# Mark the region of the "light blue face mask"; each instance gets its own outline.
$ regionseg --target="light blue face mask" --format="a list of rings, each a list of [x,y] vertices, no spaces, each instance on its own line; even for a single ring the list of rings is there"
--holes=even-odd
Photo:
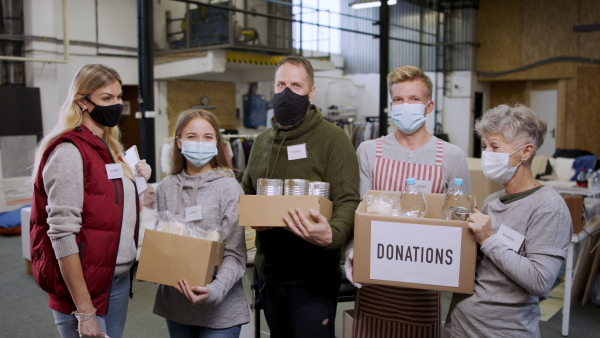
[[[426,120],[425,113],[425,109],[427,105],[419,104],[412,104],[405,103],[401,104],[392,105],[391,108],[392,115],[390,116],[400,131],[405,134],[409,135],[415,132],[424,124]]]
[[[210,142],[204,142],[182,141],[182,147],[181,151],[184,157],[192,164],[197,167],[201,167],[208,163],[212,158],[218,154],[217,146],[216,143]]]

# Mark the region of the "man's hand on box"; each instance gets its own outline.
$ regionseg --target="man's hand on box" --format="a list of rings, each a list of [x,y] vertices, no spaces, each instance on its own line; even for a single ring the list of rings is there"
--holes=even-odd
[[[295,210],[289,210],[290,218],[284,216],[284,220],[287,225],[287,229],[306,241],[319,246],[328,247],[332,242],[332,229],[326,218],[316,211],[311,208],[309,211],[313,219],[318,223],[314,223],[306,218],[300,209],[296,208]]]
[[[210,287],[202,287],[196,286],[190,287],[186,279],[178,281],[179,285],[175,287],[179,292],[186,296],[191,303],[196,304],[202,304],[206,302],[210,294]]]

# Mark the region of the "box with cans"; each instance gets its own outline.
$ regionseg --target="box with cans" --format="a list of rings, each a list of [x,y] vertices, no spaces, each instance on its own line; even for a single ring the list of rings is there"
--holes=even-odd
[[[240,196],[238,201],[239,217],[238,223],[240,226],[285,227],[286,223],[284,222],[283,217],[290,217],[288,210],[299,208],[307,219],[314,221],[310,215],[309,210],[312,209],[317,211],[328,220],[331,218],[332,210],[332,203],[329,199],[330,195],[329,182],[312,182],[302,179],[270,179],[262,178],[257,181],[256,195],[244,195]]]

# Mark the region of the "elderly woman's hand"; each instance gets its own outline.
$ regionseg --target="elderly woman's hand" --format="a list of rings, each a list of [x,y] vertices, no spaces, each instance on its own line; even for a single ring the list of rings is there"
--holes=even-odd
[[[494,234],[492,227],[491,220],[490,216],[482,213],[478,209],[474,209],[474,211],[467,220],[469,228],[473,231],[476,241],[481,246],[486,239]]]

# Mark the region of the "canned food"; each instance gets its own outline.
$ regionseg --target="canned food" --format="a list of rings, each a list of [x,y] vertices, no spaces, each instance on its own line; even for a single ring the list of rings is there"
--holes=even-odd
[[[454,206],[450,208],[450,209],[452,217],[450,218],[453,220],[466,221],[469,217],[471,213],[471,209],[464,207]]]

